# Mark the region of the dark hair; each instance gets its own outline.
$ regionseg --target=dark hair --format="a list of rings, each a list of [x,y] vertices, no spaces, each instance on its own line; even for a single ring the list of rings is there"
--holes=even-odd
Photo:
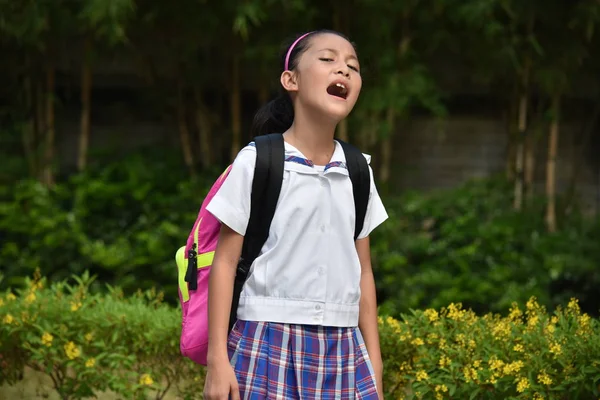
[[[290,96],[285,90],[281,90],[281,92],[277,97],[261,107],[255,115],[251,128],[251,137],[272,133],[282,133],[288,129],[292,125],[294,118],[294,111],[292,102]],[[324,29],[314,31],[300,40],[295,46],[290,55],[289,60],[289,70],[294,70],[297,66],[300,56],[307,50],[310,39],[317,35],[329,33],[337,35],[347,40],[352,43],[344,34],[331,30]],[[282,51],[280,64],[282,71],[285,67],[285,60],[289,47],[302,35],[298,35],[285,43]]]

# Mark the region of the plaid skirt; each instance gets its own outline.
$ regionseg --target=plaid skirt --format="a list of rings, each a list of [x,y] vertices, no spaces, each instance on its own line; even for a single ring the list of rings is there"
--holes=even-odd
[[[266,322],[254,322],[238,320],[229,335],[228,346],[229,357],[236,374],[242,400],[276,399],[371,400],[378,400],[374,372],[359,328],[343,328],[285,324]]]

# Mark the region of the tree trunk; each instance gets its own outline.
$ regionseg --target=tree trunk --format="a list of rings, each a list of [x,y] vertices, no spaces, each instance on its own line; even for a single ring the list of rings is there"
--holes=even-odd
[[[200,89],[195,88],[194,95],[195,93],[196,107],[196,123],[199,137],[201,160],[200,158],[200,163],[203,168],[211,167],[213,163],[213,152],[214,150],[211,145],[212,133],[212,126],[209,113],[203,99]]]
[[[34,82],[35,86],[35,120],[34,118],[35,126],[35,140],[34,144],[36,161],[37,159],[36,178],[42,182],[44,181],[45,163],[44,143],[46,138],[46,128],[45,105],[46,95],[44,78],[40,74],[36,74],[37,76]]]
[[[22,136],[24,152],[26,158],[30,176],[36,177],[38,173],[37,169],[35,132],[35,101],[34,90],[31,75],[29,59],[27,61],[27,71],[24,80],[24,85],[23,89],[25,95],[27,111],[27,122],[23,130],[23,136]]]
[[[191,176],[195,176],[194,162],[191,144],[191,139],[186,117],[184,96],[183,89],[183,84],[180,79],[178,83],[177,106],[177,115],[180,138],[184,160],[186,166]]]
[[[239,65],[239,56],[234,56],[232,68],[231,91],[231,125],[232,133],[231,150],[230,154],[231,160],[235,159],[240,149],[241,145],[241,89]]]
[[[81,73],[81,108],[80,135],[78,156],[77,165],[79,171],[83,171],[87,166],[90,132],[91,95],[92,85],[92,76],[90,54],[91,49],[90,48],[91,45],[89,39],[86,39],[84,47],[84,58]]]
[[[55,81],[55,70],[53,65],[49,64],[46,70],[46,81],[45,104],[45,137],[44,160],[44,167],[43,172],[42,181],[48,188],[54,184],[53,166],[54,162],[55,129],[54,99]]]
[[[515,171],[516,174],[514,196],[514,208],[519,211],[522,207],[523,197],[524,167],[524,151],[526,138],[529,94],[529,80],[531,63],[530,58],[527,57],[522,75],[522,85],[520,94],[518,114],[518,133],[516,150]]]
[[[556,220],[556,201],[555,197],[556,193],[556,163],[559,135],[560,113],[560,94],[554,94],[552,101],[552,119],[550,127],[548,146],[548,154],[546,174],[546,194],[547,198],[546,223],[548,231],[555,232],[557,227]]]
[[[537,107],[534,120],[535,122],[531,124],[530,128],[531,132],[527,136],[525,142],[524,178],[524,182],[525,198],[530,201],[533,197],[534,192],[535,170],[535,154],[537,139],[544,133],[544,113],[545,105],[543,101],[539,101]]]
[[[514,92],[509,98],[509,103],[507,109],[507,122],[506,126],[508,139],[507,147],[506,170],[506,176],[508,181],[513,182],[515,178],[515,172],[516,150],[515,145],[518,128],[518,122],[517,118],[518,114],[519,85],[516,85]]]
[[[391,172],[392,150],[392,138],[395,127],[395,119],[396,113],[394,108],[390,106],[387,110],[386,119],[387,119],[388,131],[385,137],[381,142],[381,148],[380,146],[381,154],[380,181],[385,184],[389,182]]]

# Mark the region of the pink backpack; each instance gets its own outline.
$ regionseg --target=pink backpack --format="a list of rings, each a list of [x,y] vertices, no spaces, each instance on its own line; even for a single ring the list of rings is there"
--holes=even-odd
[[[219,235],[221,223],[205,209],[228,176],[231,169],[230,165],[213,185],[203,202],[197,218],[186,244],[178,250],[175,257],[178,271],[178,290],[182,313],[182,328],[180,340],[180,352],[186,357],[201,365],[205,365],[208,347],[208,294],[209,276]],[[257,157],[252,186],[250,217],[244,240],[241,258],[237,268],[229,324],[230,330],[235,322],[240,293],[252,263],[259,253],[266,240],[279,196],[283,177],[284,151],[282,136],[277,134],[258,136],[253,143],[257,151]]]
[[[178,271],[178,290],[182,313],[182,327],[180,341],[180,348],[182,355],[201,365],[206,365],[208,345],[208,300],[209,276],[219,235],[221,223],[205,209],[228,176],[231,169],[230,165],[213,185],[203,202],[196,221],[188,237],[186,245],[177,250],[175,257]],[[254,259],[258,256],[267,238],[280,193],[283,177],[285,151],[282,134],[271,134],[256,137],[251,144],[256,147],[257,157],[252,186],[250,215],[235,279],[229,323],[230,331],[235,322],[240,293]],[[339,141],[344,149],[349,176],[352,182],[356,217],[355,240],[362,229],[370,191],[370,175],[368,165],[361,152],[349,144]]]
[[[228,175],[231,168],[230,165],[213,185],[203,202],[196,221],[188,238],[186,246],[181,247],[176,254],[176,261],[178,272],[179,299],[182,307],[182,330],[180,340],[180,350],[183,355],[202,365],[206,365],[206,357],[208,342],[208,314],[207,316],[209,274],[216,247],[220,229],[220,222],[205,209]],[[196,283],[196,289],[190,290],[186,281],[186,276],[189,264],[195,264],[197,270]],[[195,261],[190,263],[190,259]]]

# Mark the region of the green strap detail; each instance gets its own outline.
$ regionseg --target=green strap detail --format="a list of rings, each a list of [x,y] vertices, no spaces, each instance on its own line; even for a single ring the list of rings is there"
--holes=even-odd
[[[182,295],[182,300],[186,303],[189,299],[189,295],[187,282],[185,282],[185,276],[186,274],[188,261],[185,257],[185,250],[186,246],[182,246],[177,252],[175,258],[178,270],[178,283],[179,289]]]
[[[204,268],[211,265],[213,261],[215,253],[214,251],[210,252],[204,253],[197,255],[197,263],[198,269]]]

